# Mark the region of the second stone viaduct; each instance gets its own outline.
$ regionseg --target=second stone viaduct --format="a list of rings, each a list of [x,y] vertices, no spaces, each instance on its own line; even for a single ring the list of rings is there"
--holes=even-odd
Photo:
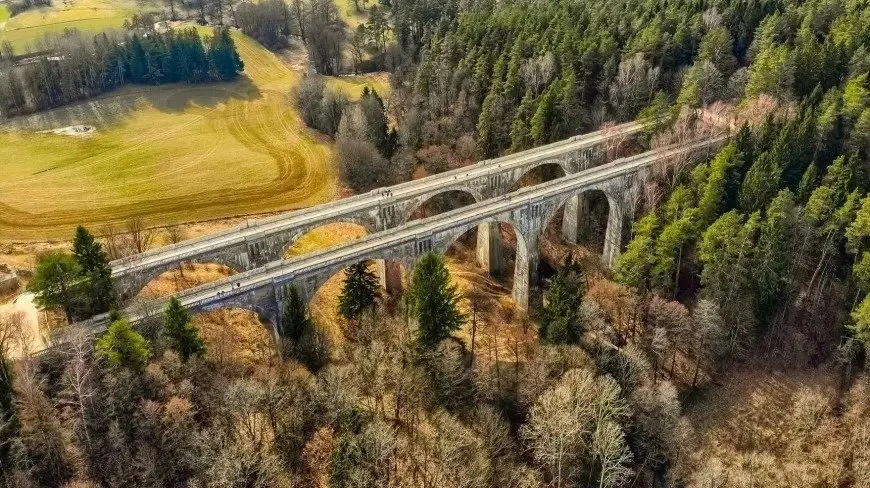
[[[582,194],[594,190],[603,192],[608,201],[609,209],[603,260],[610,265],[621,249],[623,224],[632,217],[637,198],[648,175],[656,163],[679,157],[705,158],[721,146],[728,136],[717,136],[676,147],[657,150],[626,158],[448,212],[379,232],[338,247],[292,259],[277,261],[215,282],[182,292],[178,297],[184,307],[194,313],[226,308],[239,308],[251,310],[270,322],[276,335],[280,326],[281,311],[290,286],[295,286],[306,299],[310,299],[328,279],[351,264],[367,260],[380,260],[401,265],[410,270],[418,258],[428,251],[443,253],[460,237],[470,230],[483,224],[507,224],[513,227],[517,240],[512,293],[518,307],[528,307],[530,285],[534,280],[540,255],[539,242],[546,227],[561,208],[570,208],[572,201]],[[161,313],[167,300],[157,300],[129,307],[122,313],[134,323],[145,321]],[[97,333],[105,327],[108,317],[102,314],[85,323]]]
[[[557,166],[564,175],[575,174],[606,162],[609,150],[625,141],[640,136],[646,123],[632,122],[508,156],[485,161],[466,167],[302,210],[247,223],[234,229],[160,248],[112,262],[113,277],[120,295],[124,301],[134,296],[148,283],[161,274],[187,263],[219,263],[241,273],[284,258],[287,250],[298,238],[316,228],[336,222],[351,222],[362,226],[371,234],[406,224],[417,209],[435,196],[456,191],[469,194],[476,203],[511,193],[526,174],[542,166]],[[491,225],[483,223],[479,231],[479,255],[481,264],[495,270],[501,263],[498,236]],[[574,229],[573,235],[576,240],[577,211],[566,213],[566,229]],[[580,204],[576,201],[567,204],[574,209]]]

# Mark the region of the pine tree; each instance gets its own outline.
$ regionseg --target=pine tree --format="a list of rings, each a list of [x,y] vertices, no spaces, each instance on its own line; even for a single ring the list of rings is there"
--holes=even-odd
[[[780,164],[769,151],[761,154],[746,174],[739,198],[740,207],[744,212],[749,213],[763,208],[775,195],[778,190],[782,168]]]
[[[553,122],[556,100],[556,93],[557,83],[549,87],[543,94],[538,101],[536,110],[530,122],[530,136],[534,144],[541,145],[550,142],[551,135],[550,130]]]
[[[338,309],[340,315],[350,320],[356,319],[367,310],[372,309],[379,294],[379,281],[377,275],[369,269],[370,261],[363,261],[348,267],[340,297]]]
[[[212,77],[217,80],[225,81],[235,79],[239,73],[244,69],[244,64],[236,50],[234,42],[227,28],[220,28],[215,30],[214,34],[211,40],[208,52],[208,57],[211,68]]]
[[[200,355],[205,351],[204,343],[199,334],[198,330],[192,325],[190,315],[180,302],[176,297],[171,297],[164,311],[164,333],[170,342],[170,347],[177,352],[181,357],[182,361],[186,362],[192,355]]]
[[[74,238],[74,256],[81,269],[81,274],[88,280],[90,307],[90,313],[95,314],[106,312],[117,304],[117,294],[114,287],[111,275],[112,273],[106,253],[102,250],[102,245],[94,239],[93,235],[82,226],[78,226]]]
[[[510,135],[511,141],[510,152],[518,152],[531,147],[531,139],[527,120],[531,117],[534,106],[534,98],[531,91],[528,89],[512,121]]]
[[[789,270],[792,260],[792,247],[795,236],[794,197],[790,191],[783,189],[771,203],[760,226],[760,231],[753,258],[754,263],[751,270],[756,292],[756,306],[759,323],[766,324],[782,305],[788,296]]]
[[[106,359],[112,368],[126,368],[141,373],[147,364],[150,352],[147,340],[133,328],[131,323],[125,319],[121,319],[110,324],[107,331],[96,341],[95,346],[98,355]]]
[[[853,322],[849,327],[849,329],[857,339],[863,343],[866,350],[870,353],[870,295],[867,295],[851,314]]]
[[[539,333],[542,340],[552,344],[575,344],[579,342],[584,326],[581,307],[583,298],[583,290],[580,278],[580,269],[570,258],[558,271],[546,295],[546,304],[543,311]]]
[[[640,219],[634,226],[634,236],[627,246],[625,251],[618,256],[614,268],[614,275],[619,282],[625,285],[630,286],[642,291],[647,289],[649,285],[650,275],[654,262],[653,256],[649,251],[655,243],[660,224],[659,219],[655,213],[649,213]]]
[[[461,327],[465,320],[465,316],[459,311],[459,303],[460,297],[455,285],[450,284],[450,278],[444,263],[443,256],[430,252],[423,255],[414,268],[409,293],[409,300],[418,324],[417,341],[422,350],[430,350]]]
[[[288,290],[282,314],[282,324],[280,331],[283,338],[296,342],[300,340],[307,327],[311,324],[308,316],[307,307],[296,286],[291,285]]]

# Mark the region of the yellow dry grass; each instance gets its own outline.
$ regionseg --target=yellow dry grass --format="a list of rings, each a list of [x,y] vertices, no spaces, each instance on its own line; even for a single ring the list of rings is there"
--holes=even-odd
[[[167,224],[300,208],[327,201],[335,195],[336,179],[330,148],[325,140],[305,128],[289,95],[301,76],[284,65],[279,58],[245,36],[233,33],[245,66],[245,77],[232,83],[200,85],[181,84],[157,87],[129,87],[92,101],[13,120],[0,127],[0,201],[0,240],[43,240],[68,236],[78,223],[92,228],[142,215],[151,224]],[[98,129],[94,136],[83,138],[33,132],[77,124],[92,125]]]
[[[334,77],[325,77],[327,87],[331,89],[343,92],[350,100],[357,100],[360,98],[365,87],[373,88],[384,100],[388,97],[390,92],[389,77],[387,73],[372,73],[360,75]]]
[[[335,353],[343,349],[344,339],[342,328],[344,321],[338,314],[337,309],[338,300],[344,278],[343,271],[331,277],[318,291],[312,299],[309,305],[310,314],[316,324],[328,334]],[[365,236],[367,232],[364,228],[358,225],[347,223],[336,223],[317,228],[299,238],[288,250],[285,256],[290,258],[325,249],[355,240]]]
[[[361,12],[357,10],[354,4],[354,0],[335,0],[335,2],[341,17],[348,25],[351,29],[355,29],[367,20],[367,13],[365,10]],[[362,8],[367,9],[374,5],[379,5],[379,0],[357,0]]]
[[[276,353],[270,325],[262,323],[255,313],[244,309],[224,309],[198,314],[193,317],[193,323],[199,329],[206,344],[207,355],[221,363],[232,363],[244,366],[252,366],[268,363],[274,359]],[[139,295],[138,299],[149,300],[169,296],[190,288],[221,279],[235,273],[230,268],[215,264],[194,264],[164,273],[149,283]]]
[[[834,364],[812,369],[771,367],[769,358],[759,358],[738,366],[718,379],[723,382],[710,389],[687,413],[698,435],[693,439],[698,445],[693,447],[686,460],[695,481],[706,483],[709,478],[734,480],[734,486],[762,486],[774,488],[796,486],[843,486],[840,480],[843,475],[843,456],[848,457],[844,444],[850,436],[842,431],[847,426],[832,410],[835,400],[839,370]],[[815,395],[827,406],[826,413],[806,424],[800,415],[799,396],[808,393]]]
[[[0,43],[9,41],[17,53],[30,51],[34,43],[48,33],[61,32],[66,29],[75,29],[85,32],[93,32],[122,27],[125,20],[138,10],[147,10],[155,7],[151,1],[114,0],[55,0],[54,6],[28,10],[9,18],[5,7],[0,4]],[[8,16],[4,20],[4,10]]]

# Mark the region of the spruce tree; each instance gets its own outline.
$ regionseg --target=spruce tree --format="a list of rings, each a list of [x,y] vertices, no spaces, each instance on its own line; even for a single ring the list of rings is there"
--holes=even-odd
[[[134,329],[128,320],[122,319],[109,324],[108,330],[95,342],[95,349],[99,356],[107,360],[110,366],[114,368],[126,368],[138,373],[142,372],[147,364],[150,353],[148,342],[141,334]]]
[[[280,329],[280,333],[283,338],[296,342],[300,340],[305,330],[310,325],[310,320],[308,316],[307,307],[298,290],[295,286],[291,285],[288,290],[287,296],[282,314],[282,325]]]
[[[793,244],[796,228],[794,195],[788,190],[782,190],[771,203],[761,224],[753,258],[754,262],[751,271],[756,291],[756,302],[757,316],[760,324],[766,324],[784,303],[788,296],[789,272],[793,256]]]
[[[417,341],[421,349],[430,350],[461,327],[465,320],[465,316],[459,310],[459,303],[460,297],[455,285],[451,284],[448,271],[445,266],[443,256],[430,252],[422,256],[414,268],[409,293],[409,298],[412,310],[418,324]]]
[[[240,71],[244,70],[244,64],[236,50],[234,42],[227,28],[216,29],[210,43],[208,54],[213,79],[224,81],[235,79]]]
[[[543,311],[539,333],[542,340],[552,344],[578,344],[584,326],[581,307],[583,298],[579,267],[570,259],[559,269],[546,294],[546,304]]]
[[[101,244],[97,242],[91,233],[82,226],[78,226],[75,233],[74,242],[74,256],[81,269],[81,273],[88,282],[88,291],[90,306],[90,313],[95,314],[106,312],[117,304],[117,296],[111,276],[112,271],[106,254],[103,250]]]
[[[171,297],[164,311],[164,333],[170,342],[170,347],[178,353],[185,363],[192,355],[204,353],[204,343],[199,335],[198,331],[191,323],[191,317],[187,311],[176,297]]]
[[[379,295],[379,279],[369,268],[369,261],[362,261],[347,268],[345,279],[339,300],[338,310],[340,315],[350,320],[356,319],[367,310],[373,308]]]
[[[778,191],[782,169],[781,164],[772,153],[766,152],[761,154],[746,174],[739,197],[740,208],[747,214],[765,207]]]

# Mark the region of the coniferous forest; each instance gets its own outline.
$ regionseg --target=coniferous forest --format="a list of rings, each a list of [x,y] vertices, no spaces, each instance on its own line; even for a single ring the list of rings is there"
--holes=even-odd
[[[147,84],[152,85],[181,82],[196,83],[233,80],[244,67],[227,29],[215,29],[214,35],[204,39],[193,28],[177,31],[138,33],[104,33],[94,36],[72,32],[44,38],[38,47],[39,51],[50,55],[36,57],[34,63],[26,63],[0,71],[0,115],[8,117],[44,110],[96,96],[129,84]],[[13,55],[9,54],[6,63],[12,65]],[[0,56],[0,67],[5,62]]]

